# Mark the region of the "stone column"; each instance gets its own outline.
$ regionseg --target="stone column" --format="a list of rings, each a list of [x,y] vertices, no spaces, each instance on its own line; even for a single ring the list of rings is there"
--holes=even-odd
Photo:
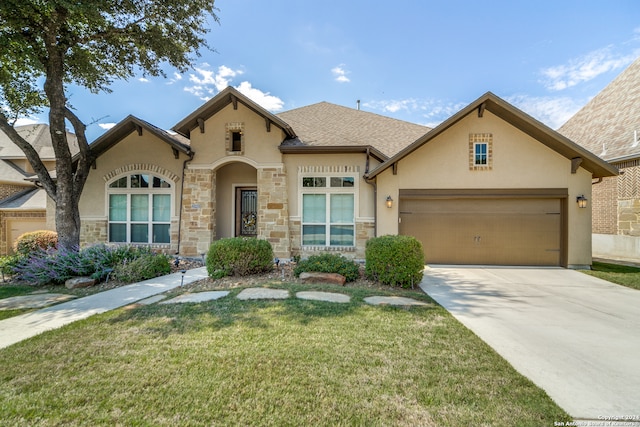
[[[258,202],[258,238],[265,239],[271,243],[275,256],[280,258],[287,259],[291,258],[291,250],[289,228],[288,194],[284,166],[280,167],[269,167],[257,169]]]
[[[197,256],[207,252],[215,236],[215,182],[216,176],[215,171],[204,169],[187,169],[185,172],[182,199],[180,254],[186,256]]]

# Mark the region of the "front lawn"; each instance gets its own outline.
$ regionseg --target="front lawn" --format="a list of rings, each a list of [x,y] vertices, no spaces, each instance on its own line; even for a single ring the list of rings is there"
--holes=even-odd
[[[631,288],[640,290],[640,268],[636,267],[598,262],[593,262],[592,270],[584,270],[585,273],[599,278]]]
[[[316,286],[312,289],[350,294],[352,303],[344,304],[291,299],[280,301],[241,301],[234,298],[241,288],[232,288],[229,297],[205,303],[129,307],[92,317],[0,350],[0,425],[404,425],[441,426],[498,425],[541,426],[571,419],[546,394],[517,372],[495,352],[420,291],[387,291],[349,287]],[[400,308],[366,305],[363,297],[393,293],[433,303],[426,307]],[[268,286],[300,291],[310,287],[276,282]]]

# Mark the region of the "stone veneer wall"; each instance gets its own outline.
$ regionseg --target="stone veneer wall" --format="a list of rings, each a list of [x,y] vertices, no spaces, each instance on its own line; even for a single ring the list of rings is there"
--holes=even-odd
[[[617,165],[623,173],[617,177],[617,196],[618,200],[617,207],[617,234],[632,236],[640,236],[640,160],[635,160],[626,164]]]
[[[198,256],[207,252],[212,241],[215,236],[215,193],[214,189],[216,177],[215,171],[204,169],[185,169],[184,184],[182,195],[182,217],[180,244],[180,254],[186,256]]]
[[[10,253],[13,242],[8,242],[9,231],[7,228],[7,219],[28,218],[46,218],[46,213],[42,211],[0,211],[0,255],[6,255]]]
[[[371,221],[364,222],[356,221],[355,225],[356,243],[356,247],[346,247],[308,246],[301,246],[302,238],[301,220],[290,220],[292,248],[291,250],[292,256],[298,256],[305,258],[311,255],[316,255],[326,252],[339,253],[347,258],[357,260],[365,260],[365,250],[366,242],[375,236],[375,223]]]
[[[80,243],[81,247],[84,247],[99,243],[108,243],[108,220],[87,220],[83,219],[81,223]],[[178,231],[178,220],[171,221],[170,230],[170,244],[146,244],[143,246],[149,246],[156,251],[171,255],[177,251]]]
[[[286,173],[283,165],[282,167],[273,167],[261,168],[257,170],[258,204],[258,238],[266,239],[271,243],[275,256],[281,258],[287,259],[291,257],[291,244],[289,230],[289,213],[287,195]]]

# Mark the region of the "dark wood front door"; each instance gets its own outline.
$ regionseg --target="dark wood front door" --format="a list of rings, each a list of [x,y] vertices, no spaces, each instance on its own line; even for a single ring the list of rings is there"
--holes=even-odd
[[[236,187],[235,232],[236,237],[244,236],[245,237],[255,237],[257,234],[257,203],[257,187]]]

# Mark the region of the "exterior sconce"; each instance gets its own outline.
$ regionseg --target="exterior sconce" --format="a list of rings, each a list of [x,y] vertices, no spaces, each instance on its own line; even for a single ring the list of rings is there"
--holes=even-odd
[[[576,199],[579,208],[586,208],[588,199],[583,196],[585,195],[581,195],[577,197],[577,201]]]
[[[389,194],[386,199],[386,204],[387,208],[392,208],[393,206],[393,200]]]

